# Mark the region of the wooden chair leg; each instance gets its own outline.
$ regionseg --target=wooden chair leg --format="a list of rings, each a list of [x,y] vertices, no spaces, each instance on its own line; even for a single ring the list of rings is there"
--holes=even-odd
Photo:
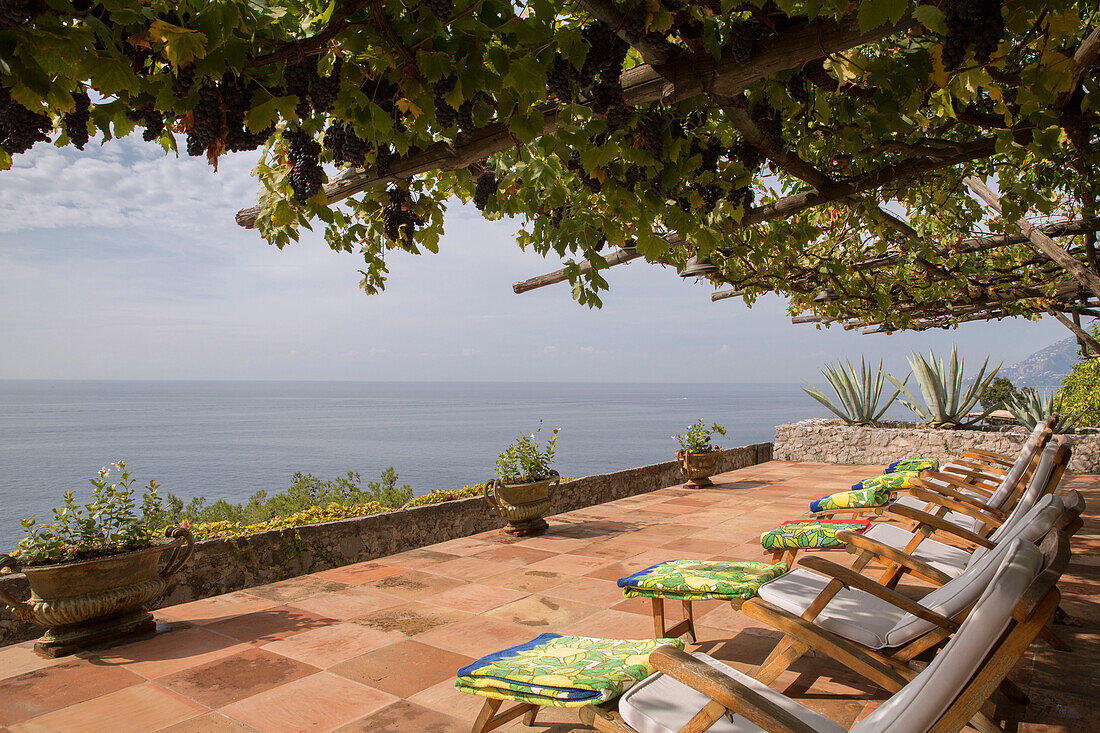
[[[1049,644],[1053,648],[1058,651],[1071,651],[1071,647],[1062,640],[1053,630],[1045,626],[1039,631],[1039,637]]]
[[[664,610],[664,598],[656,597],[651,597],[651,602],[654,626],[654,638],[677,638],[685,633],[690,633],[692,643],[696,641],[693,619],[689,601],[683,601],[685,610],[685,618],[671,626],[666,626],[666,620]]]
[[[683,616],[687,623],[687,632],[692,643],[697,643],[697,639],[694,621],[692,601],[688,600],[682,600]]]
[[[770,684],[795,661],[810,649],[809,645],[796,640],[789,636],[785,636],[752,675],[756,679],[764,684]]]
[[[530,703],[518,703],[503,712],[498,712],[503,701],[498,699],[487,698],[473,726],[471,733],[485,733],[498,728],[517,717],[524,716],[525,725],[533,725],[538,711],[538,706]]]
[[[651,604],[654,626],[654,638],[665,638],[664,602],[663,598],[655,597],[651,597]]]
[[[502,704],[503,700],[487,698],[473,725],[471,733],[483,733],[491,728],[486,727]]]

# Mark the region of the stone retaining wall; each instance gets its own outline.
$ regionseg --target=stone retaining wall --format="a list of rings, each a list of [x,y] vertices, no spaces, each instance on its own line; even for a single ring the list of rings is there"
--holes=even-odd
[[[493,514],[482,497],[477,497],[284,530],[274,530],[231,540],[208,540],[197,543],[190,563],[175,577],[173,586],[157,607],[174,605],[353,563],[362,562],[504,526],[504,522]],[[568,481],[553,489],[551,514],[557,514],[682,483],[676,462],[672,461]],[[720,473],[772,460],[770,442],[723,450],[717,466]],[[37,637],[43,629],[16,618],[7,607],[0,609],[0,646]],[[23,574],[0,575],[0,590],[19,599],[30,595]]]
[[[836,419],[812,419],[777,426],[773,451],[776,460],[804,461],[855,464],[886,464],[905,456],[916,456],[947,460],[968,449],[978,449],[1007,454],[1018,453],[1029,432],[1018,426],[997,430],[943,430],[905,423],[887,423],[875,428],[849,426]],[[1068,470],[1100,474],[1100,430],[1085,429],[1077,433],[1061,436],[1074,450]]]

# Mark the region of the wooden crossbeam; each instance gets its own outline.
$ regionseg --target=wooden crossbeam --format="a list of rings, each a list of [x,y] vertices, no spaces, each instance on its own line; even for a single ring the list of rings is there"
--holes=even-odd
[[[1067,252],[1052,239],[1022,216],[1016,223],[1027,237],[1037,248],[1065,270],[1071,277],[1098,297],[1100,297],[1100,277]],[[972,176],[964,178],[964,183],[989,207],[998,213],[1002,213],[1001,199],[984,182]]]
[[[625,103],[630,107],[660,101],[672,103],[710,92],[730,97],[740,93],[759,80],[785,70],[798,67],[809,61],[881,39],[908,28],[912,21],[908,18],[895,25],[886,25],[867,31],[860,31],[855,19],[843,22],[819,21],[797,25],[760,41],[749,63],[741,64],[728,54],[717,60],[707,51],[686,54],[662,65],[642,64],[623,71],[621,78]],[[456,146],[442,141],[424,149],[415,149],[391,163],[387,175],[363,168],[346,169],[324,188],[327,203],[331,204],[368,189],[384,185],[392,180],[412,177],[429,171],[462,169],[514,145],[516,141],[503,120],[473,132],[468,141]],[[257,205],[237,211],[236,220],[241,227],[253,227],[262,208]],[[544,115],[544,134],[554,131],[558,123],[558,105],[545,105],[541,109]]]
[[[567,270],[563,268],[558,270],[522,281],[513,283],[513,290],[517,295],[536,289],[567,280]],[[643,256],[633,248],[622,248],[605,259],[608,267],[628,262]],[[579,264],[579,269],[582,274],[591,271],[594,267],[593,263],[588,260]]]

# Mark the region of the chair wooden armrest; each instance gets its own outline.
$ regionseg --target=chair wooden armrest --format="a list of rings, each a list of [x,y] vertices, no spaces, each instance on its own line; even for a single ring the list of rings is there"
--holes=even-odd
[[[963,493],[951,487],[958,486],[969,488],[964,482],[945,481],[949,486],[933,484],[921,478],[912,479],[914,486],[948,497],[959,502],[970,506],[984,513],[1002,520],[1007,514],[1001,510],[986,503],[977,498]]]
[[[963,451],[962,455],[982,462],[991,463],[1007,467],[1013,466],[1015,460],[994,452],[974,448]]]
[[[936,491],[929,491],[919,486],[910,491],[912,496],[921,500],[941,507],[950,511],[966,515],[991,525],[999,526],[1003,523],[1001,519],[991,516],[972,506],[955,500]]]
[[[858,551],[870,553],[876,557],[888,563],[892,562],[906,568],[916,575],[936,585],[942,585],[950,581],[951,577],[920,560],[906,553],[867,536],[848,530],[844,530],[836,534],[837,538],[845,543],[850,552]]]
[[[986,538],[949,522],[943,518],[911,507],[897,505],[887,507],[887,512],[918,522],[917,529],[921,526],[927,526],[937,531],[945,533],[976,547],[994,548],[995,544]]]
[[[942,470],[952,469],[969,471],[992,480],[999,480],[1008,474],[1008,471],[988,464],[977,463],[970,459],[966,458],[957,458],[949,464],[944,466]]]
[[[652,653],[651,660],[657,670],[706,695],[729,711],[738,714],[764,730],[780,733],[814,733],[814,729],[796,717],[790,712],[741,682],[725,675],[707,664],[672,646],[662,646]]]
[[[982,474],[956,466],[952,466],[944,469],[940,473],[951,476],[953,478],[961,478],[966,484],[968,489],[976,490],[987,495],[991,495],[996,492],[1003,477],[999,477]]]
[[[887,690],[894,692],[907,683],[908,678],[882,660],[858,645],[811,622],[759,598],[747,600],[741,610],[749,616],[808,645],[816,651],[825,653]]]
[[[802,566],[839,581],[847,587],[860,590],[888,602],[904,611],[936,625],[950,632],[954,632],[959,627],[956,622],[924,607],[907,597],[845,567],[819,556],[810,556],[801,561]]]

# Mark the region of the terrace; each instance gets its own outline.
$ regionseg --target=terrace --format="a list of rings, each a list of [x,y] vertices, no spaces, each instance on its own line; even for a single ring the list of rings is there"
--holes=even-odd
[[[614,580],[633,571],[670,558],[760,559],[759,534],[783,520],[805,515],[807,501],[847,486],[875,468],[775,461],[717,475],[714,487],[694,491],[675,486],[551,517],[547,535],[518,540],[495,530],[367,562],[172,607],[156,612],[167,632],[145,641],[52,661],[35,656],[28,643],[0,649],[0,730],[7,731],[300,731],[418,731],[434,733],[467,732],[483,700],[453,690],[454,670],[484,654],[528,639],[544,631],[625,638],[653,636],[647,600],[624,600]],[[1100,575],[1100,474],[1067,475],[1061,487],[1081,490],[1089,504],[1083,529],[1073,538],[1073,559],[1060,585],[1064,608],[1084,625],[1056,629],[1074,651],[1061,653],[1037,642],[1010,675],[1030,695],[1030,706],[1004,711],[1020,731],[1094,731],[1100,719],[1100,681],[1091,671],[1100,642],[1100,615],[1095,584]],[[802,659],[774,685],[846,726],[869,712],[883,696],[872,685],[818,657]],[[744,671],[763,660],[777,637],[724,602],[697,603],[698,647]],[[506,729],[556,732],[583,730],[569,710],[543,710],[534,729],[517,721]]]

